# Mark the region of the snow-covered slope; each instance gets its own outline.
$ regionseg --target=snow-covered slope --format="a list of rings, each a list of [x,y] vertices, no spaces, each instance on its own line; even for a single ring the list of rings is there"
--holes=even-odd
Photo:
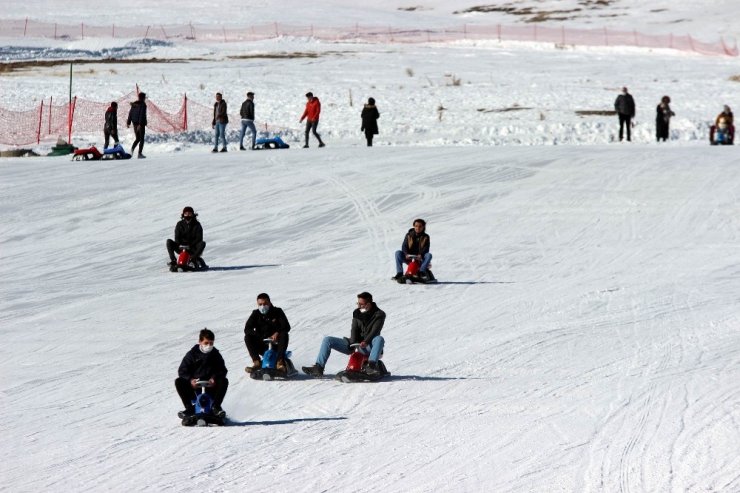
[[[3,485],[13,491],[129,491],[282,489],[289,491],[737,491],[738,487],[738,315],[738,159],[731,148],[633,146],[535,148],[332,148],[205,156],[195,151],[121,163],[72,163],[63,158],[5,160],[0,170],[2,222],[0,310],[4,352],[0,427],[4,460]],[[249,380],[242,370],[248,362],[242,339],[242,327],[258,293],[266,290],[289,315],[295,364],[312,364],[323,335],[347,336],[356,293],[368,289],[387,313],[385,361],[394,376],[387,383],[351,385],[302,379],[268,384]],[[181,428],[175,414],[181,407],[172,383],[179,361],[204,325],[214,330],[230,371],[231,386],[224,404],[234,426],[207,430]],[[164,245],[183,205],[194,205],[204,225],[211,272],[173,275],[166,271]],[[390,281],[393,254],[414,217],[427,218],[439,286],[402,286]],[[344,367],[345,356],[333,355],[326,370],[332,373]]]

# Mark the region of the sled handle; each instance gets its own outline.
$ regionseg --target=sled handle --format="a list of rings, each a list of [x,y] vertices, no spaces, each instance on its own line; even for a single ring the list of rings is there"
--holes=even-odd
[[[196,382],[196,386],[203,388],[210,387],[212,386],[208,380],[199,380]]]

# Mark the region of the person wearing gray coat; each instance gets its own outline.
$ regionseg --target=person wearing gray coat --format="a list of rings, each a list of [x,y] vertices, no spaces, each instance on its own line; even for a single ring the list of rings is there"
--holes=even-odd
[[[250,130],[252,139],[251,148],[253,150],[255,149],[256,137],[256,128],[254,122],[255,117],[254,102],[254,92],[247,92],[247,99],[242,103],[240,111],[241,121],[240,146],[240,150],[246,150],[243,144],[243,140],[245,136],[247,128]]]

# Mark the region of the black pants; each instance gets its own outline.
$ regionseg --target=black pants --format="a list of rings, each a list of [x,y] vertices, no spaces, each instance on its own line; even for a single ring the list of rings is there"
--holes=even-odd
[[[631,116],[629,115],[619,113],[619,140],[622,141],[623,139],[623,130],[626,125],[626,135],[627,141],[631,141]]]
[[[193,406],[192,401],[195,400],[197,393],[201,392],[200,388],[194,390],[189,379],[178,377],[175,381],[175,386],[184,406],[188,410],[192,410]],[[227,391],[229,383],[226,377],[216,378],[214,386],[206,388],[206,392],[213,398],[214,406],[221,407]]]
[[[108,148],[110,140],[110,137],[113,137],[114,143],[115,145],[119,144],[119,140],[118,133],[117,129],[111,130],[104,129],[104,149]]]
[[[254,361],[260,358],[268,348],[268,343],[264,342],[264,339],[270,337],[272,334],[265,335],[251,333],[245,336],[244,340],[251,359]],[[278,359],[284,359],[287,350],[289,339],[289,335],[286,331],[285,333],[279,333],[277,343]]]
[[[368,147],[372,146],[372,144],[374,133],[371,131],[365,131],[365,135]]]
[[[174,240],[168,239],[166,243],[166,246],[170,260],[174,262],[176,261],[176,257],[175,252],[179,254],[180,250],[180,246]],[[206,246],[206,242],[202,241],[190,248],[190,253],[192,258],[196,259],[200,258]]]
[[[136,139],[132,146],[132,154],[133,154],[138,143],[139,147],[138,153],[141,154],[143,150],[144,141],[145,137],[145,125],[134,125],[134,130]]]
[[[656,137],[658,142],[662,141],[667,141],[669,137],[669,123],[664,121],[663,119],[658,119],[660,120],[656,120]]]
[[[305,133],[305,145],[308,146],[309,140],[309,135],[311,131],[319,142],[320,145],[323,145],[323,143],[320,136],[317,132],[317,127],[319,122],[318,120],[312,121],[307,120],[306,124]]]

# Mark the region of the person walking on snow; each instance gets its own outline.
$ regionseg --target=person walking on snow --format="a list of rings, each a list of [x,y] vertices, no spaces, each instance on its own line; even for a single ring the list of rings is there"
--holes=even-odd
[[[629,94],[627,87],[622,87],[622,93],[615,100],[614,106],[619,118],[619,140],[622,141],[624,134],[623,129],[626,125],[626,135],[627,141],[631,141],[631,134],[632,120],[634,117],[636,112],[634,99],[631,94]]]
[[[362,122],[361,131],[364,131],[368,147],[372,146],[373,136],[379,134],[377,121],[380,116],[377,108],[375,105],[375,98],[370,97],[364,106],[361,115]]]
[[[132,123],[134,124],[135,140],[131,149],[131,154],[133,154],[138,143],[139,149],[137,158],[146,158],[143,154],[143,150],[145,135],[145,128],[147,124],[147,106],[145,102],[146,98],[146,94],[143,92],[139,92],[137,101],[132,102],[127,121],[127,128],[129,128]]]
[[[117,114],[118,104],[114,100],[105,112],[104,135],[104,149],[108,148],[111,136],[113,138],[115,146],[119,145],[117,122]]]
[[[219,135],[223,141],[223,145],[220,152],[227,152],[227,147],[225,131],[228,123],[227,104],[225,100],[223,100],[221,93],[216,93],[216,101],[214,105],[212,126],[215,130],[215,143],[212,152],[218,152]]]
[[[268,343],[263,341],[269,338],[276,344],[278,353],[276,367],[278,371],[287,372],[285,357],[289,341],[290,325],[284,311],[280,308],[272,305],[269,295],[261,292],[257,297],[257,309],[253,310],[245,324],[244,333],[244,339],[246,347],[252,361],[252,366],[245,369],[248,373],[261,368],[261,357],[268,348]]]
[[[304,112],[299,121],[302,122],[306,118],[305,139],[304,149],[309,147],[309,133],[312,131],[319,143],[319,147],[324,147],[325,145],[320,136],[317,132],[317,128],[321,109],[321,105],[319,99],[314,96],[312,92],[308,92],[306,95],[307,101]]]
[[[223,358],[218,350],[214,346],[215,334],[210,330],[205,328],[200,331],[198,344],[194,345],[184,357],[178,369],[178,376],[175,381],[176,390],[181,399],[185,409],[177,414],[181,418],[192,416],[195,412],[193,401],[196,397],[197,381],[206,379],[211,385],[205,390],[213,399],[213,414],[219,417],[224,417],[225,413],[221,406],[228,388],[229,381],[226,377],[228,371]]]
[[[670,101],[670,96],[663,96],[660,102],[656,108],[656,137],[658,142],[663,141],[667,141],[669,137],[669,125],[671,116],[672,117],[676,115],[671,109],[669,105]]]
[[[347,355],[352,353],[351,344],[360,343],[360,350],[365,354],[369,354],[368,361],[368,366],[365,372],[369,375],[379,375],[378,361],[383,352],[384,344],[384,339],[380,334],[387,316],[373,301],[372,295],[366,291],[357,295],[357,308],[353,311],[350,338],[342,338],[327,336],[323,338],[315,364],[310,367],[303,367],[303,372],[310,376],[317,377],[323,376],[325,367],[332,349]]]
[[[247,128],[249,128],[251,133],[251,149],[255,150],[256,134],[256,128],[254,122],[255,117],[254,102],[253,103],[254,96],[254,92],[246,92],[247,99],[242,103],[240,111],[241,121],[240,150],[247,150],[244,148],[243,141]]]

